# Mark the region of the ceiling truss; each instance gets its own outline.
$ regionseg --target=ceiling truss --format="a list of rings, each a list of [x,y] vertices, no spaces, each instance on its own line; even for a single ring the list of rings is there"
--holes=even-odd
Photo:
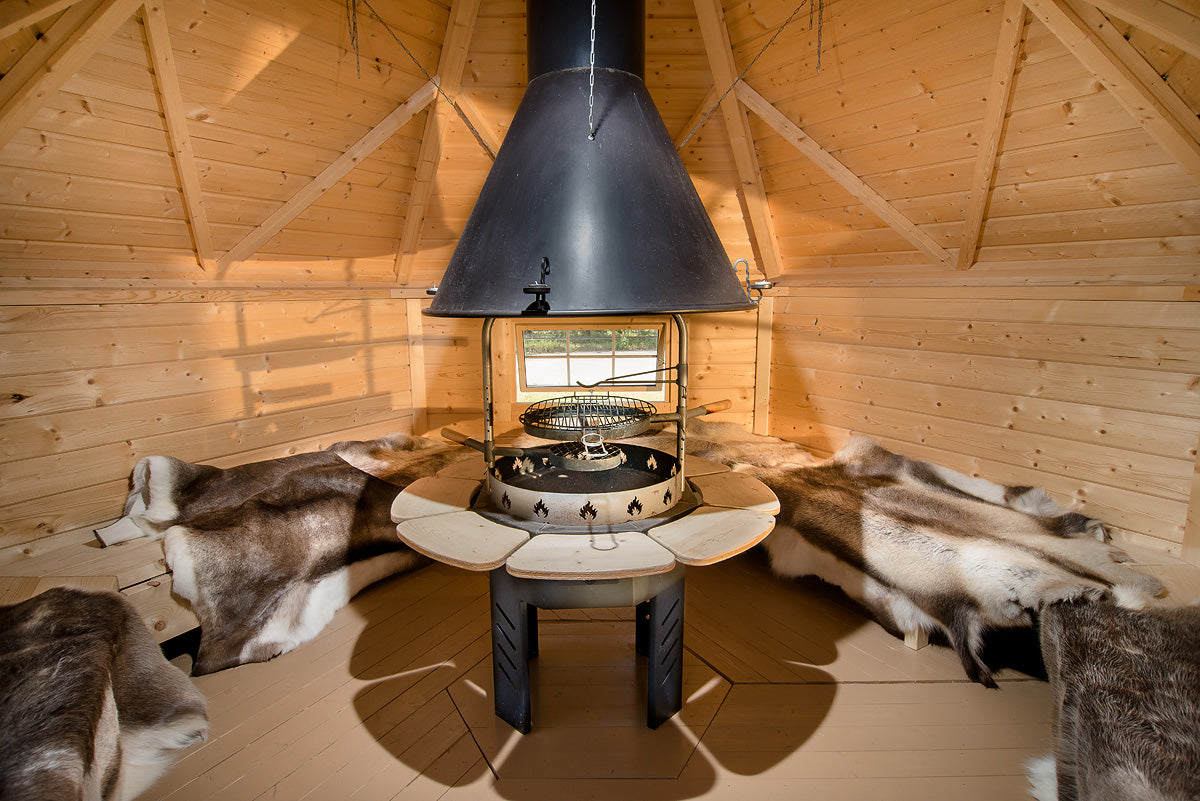
[[[1006,0],[960,248],[953,256],[739,77],[720,0],[694,0],[714,86],[685,128],[688,136],[713,110],[719,86],[735,86],[720,101],[719,107],[738,174],[738,193],[762,274],[775,279],[783,273],[783,265],[747,113],[751,111],[935,264],[967,270],[974,262],[981,238],[1025,23],[1025,9],[1049,29],[1177,163],[1200,184],[1200,120],[1110,22],[1107,12],[1190,54],[1200,57],[1200,17],[1158,0]],[[0,148],[9,142],[119,27],[134,14],[141,14],[155,82],[198,265],[221,278],[237,263],[250,257],[412,118],[430,106],[416,174],[394,268],[399,283],[408,279],[435,180],[451,104],[438,100],[439,90],[451,96],[493,154],[500,147],[493,129],[468,97],[459,91],[480,0],[453,0],[437,74],[223,255],[216,257],[209,230],[162,6],[142,6],[142,0],[29,0],[0,6],[0,39],[53,15],[62,14],[0,81]]]

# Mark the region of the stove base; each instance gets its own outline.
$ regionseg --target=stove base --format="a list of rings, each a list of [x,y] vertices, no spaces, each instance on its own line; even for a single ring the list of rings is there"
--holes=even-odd
[[[684,606],[684,565],[678,564],[670,572],[651,576],[595,581],[572,581],[516,578],[502,566],[490,571],[494,694],[496,715],[521,733],[528,733],[532,726],[529,660],[537,655],[537,608],[555,609],[636,606],[636,651],[647,658],[647,725],[654,730],[681,709]]]

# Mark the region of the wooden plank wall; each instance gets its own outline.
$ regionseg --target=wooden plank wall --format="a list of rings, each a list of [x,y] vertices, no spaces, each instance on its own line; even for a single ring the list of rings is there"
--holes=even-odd
[[[0,546],[28,557],[62,542],[89,538],[91,528],[115,520],[122,512],[129,474],[140,457],[157,454],[225,466],[320,448],[339,441],[413,430],[413,414],[405,304],[383,291],[303,291],[78,292],[6,293],[0,312],[0,348],[4,353],[0,423]]]
[[[893,449],[1004,483],[1045,486],[1061,502],[1078,503],[1085,512],[1138,536],[1137,540],[1178,554],[1183,540],[1200,424],[1200,397],[1196,385],[1200,362],[1200,308],[1177,289],[1045,287],[918,287],[810,287],[776,301],[771,396],[771,432],[831,453],[853,432],[872,436]]]
[[[424,383],[414,381],[410,297],[419,294],[395,289],[395,265],[424,114],[387,139],[248,259],[217,265],[202,258],[201,228],[210,234],[209,257],[225,254],[364,136],[428,79],[378,23],[365,15],[356,42],[349,42],[345,5],[321,2],[274,4],[223,0],[202,4],[173,1],[153,7],[164,28],[152,33],[147,11],[137,10],[108,35],[0,150],[0,376],[4,399],[0,421],[0,574],[56,569],[53,554],[91,540],[91,530],[120,516],[130,473],[138,458],[157,453],[224,466],[324,447],[336,441],[411,430],[424,416]],[[414,0],[382,13],[417,58],[435,64],[449,12],[444,4]],[[21,59],[67,15],[53,14],[10,36],[0,51],[0,73],[20,74]],[[121,586],[147,578],[152,567],[131,567]],[[201,189],[191,206],[183,201],[189,183]],[[92,557],[77,549],[61,565]],[[179,133],[187,136],[186,152],[177,152]],[[155,60],[164,51],[173,63]]]
[[[1027,16],[977,263],[965,272],[934,264],[769,128],[755,125],[785,265],[775,296],[769,431],[831,453],[853,432],[872,436],[896,450],[1004,483],[1037,485],[1120,529],[1122,537],[1176,554],[1194,537],[1187,528],[1200,419],[1197,388],[1200,310],[1188,288],[1200,279],[1200,187],[1047,29]],[[831,5],[821,74],[812,59],[792,60],[792,75],[807,71],[805,80],[774,81],[791,53],[768,51],[746,80],[945,249],[957,251],[992,67],[1002,3],[926,1],[868,16],[858,2]],[[1130,37],[1163,74],[1185,88],[1198,73],[1198,60],[1135,32]],[[767,34],[740,5],[728,13],[736,49],[751,55]]]

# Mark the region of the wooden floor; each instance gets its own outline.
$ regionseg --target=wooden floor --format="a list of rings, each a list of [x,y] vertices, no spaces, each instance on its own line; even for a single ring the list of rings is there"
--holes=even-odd
[[[378,584],[356,597],[317,638],[281,658],[194,679],[209,699],[212,731],[207,743],[188,752],[145,798],[245,800],[453,799],[606,800],[809,798],[836,799],[1026,799],[1023,762],[1047,750],[1050,740],[1050,698],[1031,637],[1001,638],[989,651],[993,664],[1005,664],[997,691],[968,682],[950,649],[934,645],[915,652],[858,613],[838,592],[813,581],[789,582],[772,577],[760,552],[687,572],[684,709],[656,731],[645,728],[644,663],[634,653],[632,609],[541,612],[540,655],[533,661],[533,732],[517,735],[492,714],[487,576],[436,565]]]

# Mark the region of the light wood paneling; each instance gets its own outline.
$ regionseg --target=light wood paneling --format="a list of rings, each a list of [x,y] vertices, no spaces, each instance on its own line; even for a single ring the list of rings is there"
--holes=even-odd
[[[1200,395],[1196,393],[1194,348],[1188,343],[1200,326],[1200,308],[1190,301],[1154,302],[1138,299],[1136,292],[1096,295],[1066,288],[1035,293],[1016,289],[993,289],[981,298],[971,288],[898,290],[898,297],[854,288],[776,300],[772,376],[772,433],[808,443],[822,451],[836,450],[851,432],[871,436],[900,451],[1004,483],[1044,485],[1055,496],[1151,545],[1179,553],[1189,506],[1200,419]]]
[[[225,465],[314,448],[369,434],[411,430],[413,417],[409,364],[409,335],[404,301],[352,296],[323,299],[319,292],[299,293],[293,301],[249,293],[240,300],[204,300],[150,303],[78,303],[71,292],[62,292],[59,305],[5,307],[0,317],[0,347],[7,353],[2,380],[6,402],[0,415],[0,485],[0,543],[15,547],[65,531],[93,527],[120,516],[127,477],[138,458],[161,453],[187,460]]]

